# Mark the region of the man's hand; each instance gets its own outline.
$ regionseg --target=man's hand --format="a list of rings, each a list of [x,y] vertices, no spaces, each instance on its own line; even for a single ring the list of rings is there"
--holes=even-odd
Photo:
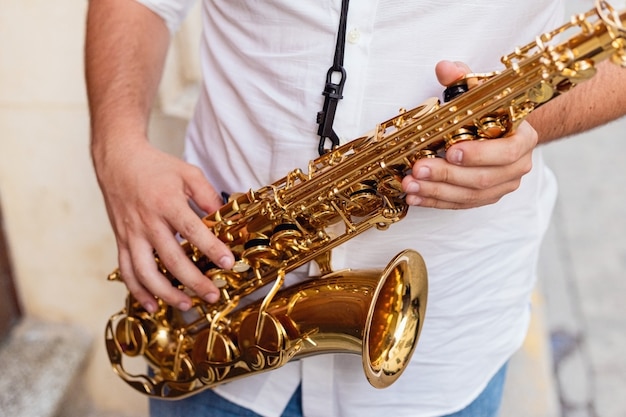
[[[153,254],[154,247],[163,263],[174,276],[190,290],[207,301],[214,302],[219,298],[218,289],[186,256],[174,235],[177,231],[220,267],[231,268],[234,261],[231,251],[210,232],[190,206],[188,200],[193,200],[199,208],[208,212],[214,211],[221,206],[221,200],[199,169],[154,148],[145,140],[138,141],[128,140],[124,148],[107,152],[106,156],[94,157],[99,181],[105,200],[107,209],[117,240],[120,273],[129,290],[147,311],[154,312],[157,307],[154,295],[183,311],[191,307],[191,297],[172,286],[169,280],[158,271]]]
[[[94,166],[117,241],[120,273],[129,290],[147,311],[154,312],[157,308],[155,296],[175,307],[185,310],[192,306],[190,297],[172,286],[168,279],[159,272],[153,254],[155,249],[165,266],[185,287],[209,302],[215,302],[220,295],[215,285],[197,269],[184,253],[176,237],[177,232],[188,240],[220,267],[229,268],[233,263],[233,256],[229,249],[212,234],[188,204],[191,199],[203,211],[212,212],[221,206],[221,199],[203,176],[199,169],[154,148],[149,143],[146,131],[170,41],[169,33],[164,21],[156,14],[139,2],[124,0],[93,0],[89,2],[85,48],[85,71],[91,121],[91,149]]]
[[[467,141],[456,143],[447,150],[445,158],[427,158],[416,161],[412,169],[412,173],[403,179],[403,189],[407,193],[406,202],[411,205],[449,209],[472,208],[495,203],[502,197],[518,188],[522,177],[532,169],[532,152],[538,141],[538,135],[528,122],[523,122],[512,135],[494,140],[480,141]],[[442,61],[436,67],[436,74],[440,83],[445,86],[452,84],[470,71],[464,64]]]

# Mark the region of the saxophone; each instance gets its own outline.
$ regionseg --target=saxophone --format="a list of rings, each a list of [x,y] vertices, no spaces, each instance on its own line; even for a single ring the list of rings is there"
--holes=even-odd
[[[413,249],[400,252],[381,270],[331,270],[331,250],[370,228],[384,230],[404,217],[408,210],[400,182],[418,159],[441,157],[449,146],[460,141],[493,139],[509,135],[535,109],[595,75],[597,63],[608,58],[626,68],[626,11],[617,12],[607,1],[596,0],[594,9],[572,17],[570,22],[501,58],[504,70],[487,74],[469,74],[445,92],[448,99],[443,104],[434,98],[411,110],[401,109],[397,116],[378,125],[372,132],[336,148],[309,162],[307,173],[297,168],[273,184],[243,194],[233,195],[221,209],[203,218],[206,227],[230,247],[237,261],[231,270],[220,269],[187,240],[181,244],[190,260],[221,289],[221,299],[211,305],[194,296],[191,310],[184,313],[158,300],[158,310],[151,315],[129,294],[124,308],[108,320],[105,333],[106,348],[114,371],[134,389],[149,396],[171,399],[181,398],[228,381],[280,367],[289,361],[309,355],[336,352],[361,354],[365,376],[374,387],[383,388],[394,382],[406,367],[417,344],[425,315],[428,288],[425,261]],[[284,283],[286,274],[314,260],[321,275],[288,288]],[[183,291],[183,285],[170,273],[155,253],[155,261],[162,273]],[[268,294],[247,305],[243,299],[263,288]],[[127,365],[136,357],[143,370],[135,375]],[[109,275],[109,280],[122,280],[119,268]],[[146,361],[151,368],[148,376],[143,369]],[[468,81],[478,85],[467,89]],[[557,37],[568,39],[557,43]]]

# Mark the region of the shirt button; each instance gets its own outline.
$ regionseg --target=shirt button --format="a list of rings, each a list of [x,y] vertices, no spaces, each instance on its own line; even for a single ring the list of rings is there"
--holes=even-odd
[[[359,30],[355,28],[355,29],[350,30],[347,36],[347,41],[352,44],[355,44],[359,42],[361,34]]]

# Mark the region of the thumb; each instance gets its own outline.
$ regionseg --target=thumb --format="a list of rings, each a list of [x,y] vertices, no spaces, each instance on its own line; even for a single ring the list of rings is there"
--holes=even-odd
[[[437,63],[435,69],[436,76],[439,82],[444,86],[448,86],[461,79],[465,75],[471,72],[470,68],[466,64],[457,61],[453,62],[444,60]]]

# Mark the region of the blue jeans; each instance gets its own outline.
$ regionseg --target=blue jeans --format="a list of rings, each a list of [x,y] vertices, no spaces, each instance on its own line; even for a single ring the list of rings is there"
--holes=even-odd
[[[213,390],[209,389],[186,399],[173,401],[150,399],[150,417],[262,417],[261,415],[233,403],[216,394]],[[301,388],[299,385],[283,412],[282,417],[303,417],[302,411]]]
[[[494,376],[480,395],[471,403],[465,408],[457,412],[442,417],[498,417],[502,398],[504,385],[506,377],[506,373],[507,365],[505,364]]]
[[[150,399],[150,417],[261,417],[259,414],[237,405],[221,397],[209,389],[197,395],[181,400],[169,401]],[[441,417],[498,417],[506,374],[506,364],[498,372],[490,381],[484,391],[470,404],[458,412]],[[281,417],[303,417],[302,410],[301,390],[298,386]]]

